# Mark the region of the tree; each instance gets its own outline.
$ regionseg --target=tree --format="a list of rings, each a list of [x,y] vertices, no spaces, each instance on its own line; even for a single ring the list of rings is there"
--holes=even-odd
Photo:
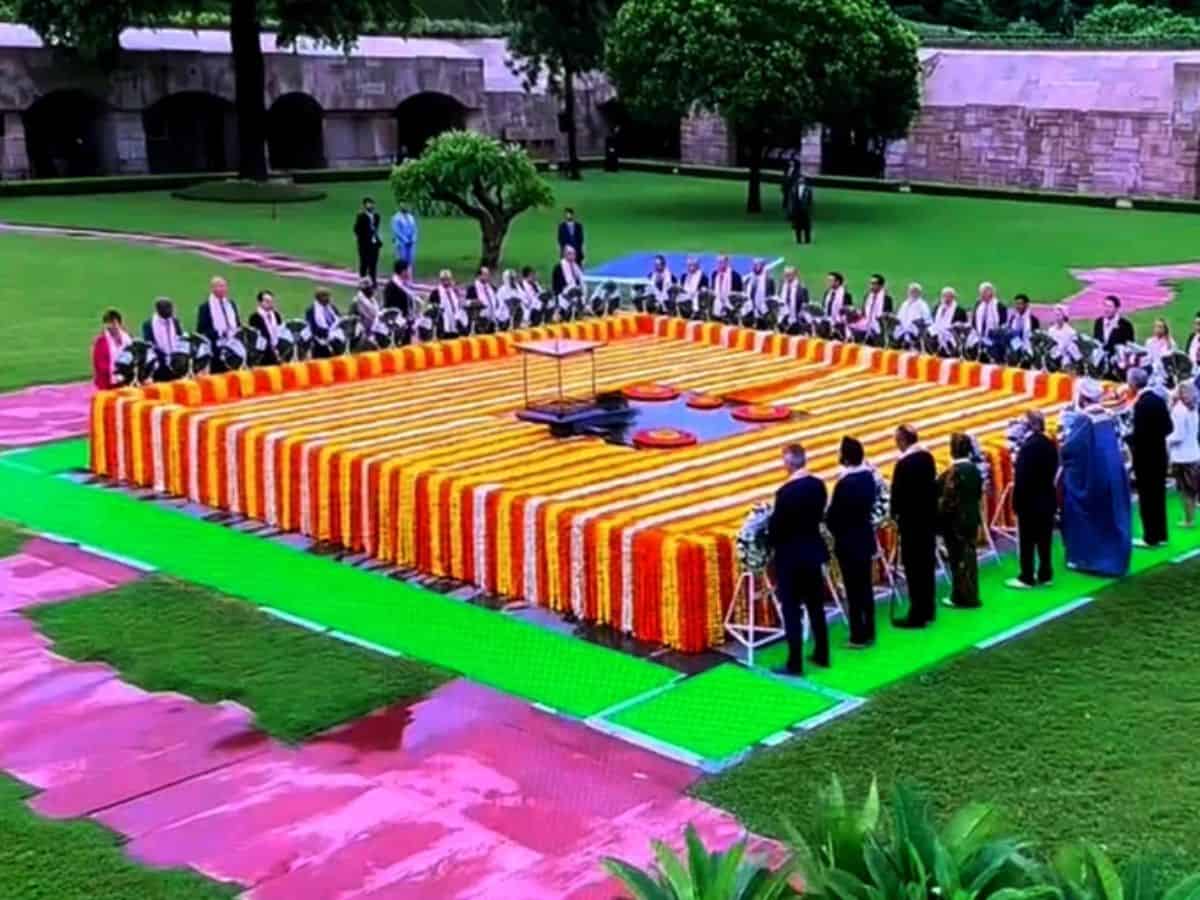
[[[1076,36],[1097,39],[1114,37],[1123,38],[1166,39],[1195,38],[1200,37],[1200,22],[1162,7],[1152,6],[1142,6],[1127,2],[1121,2],[1113,5],[1093,8],[1076,26]]]
[[[642,116],[676,115],[696,109],[721,116],[738,137],[749,168],[747,210],[761,212],[761,172],[767,150],[774,146],[793,147],[843,99],[851,100],[857,113],[885,123],[884,103],[903,99],[902,110],[882,133],[893,133],[895,121],[908,123],[914,110],[904,98],[917,95],[916,40],[879,0],[740,0],[735,4],[716,0],[626,0],[615,18],[607,39],[606,68],[622,99]],[[901,55],[899,59],[885,59],[884,48]],[[884,74],[876,76],[870,67],[882,67]],[[892,84],[891,79],[911,80],[906,84]]]
[[[235,81],[235,103],[239,140],[239,176],[260,181],[267,177],[265,121],[265,64],[260,41],[263,20],[277,22],[277,44],[292,47],[299,37],[309,37],[350,50],[359,34],[372,25],[385,25],[401,30],[413,15],[413,0],[224,0],[228,12]],[[71,50],[85,61],[111,67],[118,59],[120,32],[127,27],[160,25],[198,10],[200,3],[188,0],[16,0],[16,17],[36,30],[48,45]]]
[[[551,92],[562,99],[568,149],[568,175],[573,179],[580,178],[577,137],[575,79],[580,74],[598,69],[603,58],[605,36],[612,6],[620,0],[540,0],[505,0],[505,12],[513,27],[509,40],[509,48],[513,58],[509,66],[524,79],[526,90],[531,90],[544,74]]]
[[[481,234],[480,265],[498,268],[510,225],[517,216],[529,209],[547,207],[553,203],[553,192],[523,149],[475,132],[451,131],[434,138],[421,156],[393,168],[391,184],[397,202],[418,205],[430,202],[447,204],[478,222]]]

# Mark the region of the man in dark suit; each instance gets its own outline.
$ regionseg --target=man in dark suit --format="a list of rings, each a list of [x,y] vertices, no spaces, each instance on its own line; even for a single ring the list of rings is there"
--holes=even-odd
[[[876,542],[873,514],[876,498],[875,474],[864,465],[864,447],[858,440],[847,437],[841,441],[840,460],[843,470],[833,490],[826,521],[834,540],[834,549],[840,569],[848,607],[850,639],[849,646],[853,649],[866,648],[875,642],[875,608],[872,576]]]
[[[236,304],[228,294],[228,285],[224,278],[218,276],[211,279],[209,298],[198,308],[196,332],[208,339],[212,353],[210,371],[215,374],[228,371],[218,352],[219,340],[232,338],[236,336],[241,326],[240,315]]]
[[[572,247],[575,252],[575,261],[582,266],[585,258],[584,249],[584,229],[582,223],[576,220],[574,209],[569,207],[564,210],[564,217],[558,228],[558,244],[560,257],[565,256],[565,247]]]
[[[256,298],[257,302],[255,311],[248,318],[248,325],[259,333],[265,345],[263,352],[262,364],[271,365],[279,365],[278,340],[284,329],[284,320],[275,305],[274,295],[268,291],[259,291]]]
[[[1059,459],[1057,445],[1045,433],[1045,418],[1039,410],[1030,410],[1023,419],[1029,434],[1018,451],[1014,468],[1013,507],[1017,517],[1020,570],[1019,576],[1007,582],[1008,586],[1019,589],[1048,584],[1052,579],[1052,541],[1057,502],[1056,479]],[[1035,573],[1035,554],[1038,563]]]
[[[1041,323],[1038,317],[1030,310],[1030,298],[1024,292],[1014,295],[1013,302],[1013,309],[1010,313],[1008,319],[1009,326],[1015,335],[1020,335],[1021,339],[1028,342],[1033,333],[1041,329]]]
[[[788,214],[795,233],[797,244],[812,243],[812,227],[813,193],[812,188],[802,175],[797,175],[789,193]]]
[[[845,279],[841,272],[833,271],[827,274],[827,289],[823,297],[824,314],[835,321],[841,321],[852,307],[853,301],[851,293],[845,289]]]
[[[321,288],[315,291],[313,304],[306,310],[305,318],[313,339],[311,354],[315,358],[330,358],[333,354],[333,348],[331,343],[332,333],[341,317],[340,313],[332,302],[331,294],[327,289]]]
[[[376,210],[374,200],[370,197],[364,197],[361,208],[356,216],[353,229],[356,241],[360,278],[369,277],[373,286],[377,283],[378,262],[382,241],[379,234],[380,222],[380,215]]]
[[[784,674],[803,675],[803,621],[806,614],[814,641],[813,663],[826,668],[829,664],[828,633],[824,610],[825,586],[823,567],[828,559],[828,551],[820,530],[828,495],[822,480],[807,472],[805,449],[797,443],[784,448],[783,460],[790,477],[776,493],[774,508],[768,524],[768,542],[773,552],[776,588],[783,613],[789,652]]]
[[[1173,423],[1166,401],[1158,394],[1147,387],[1149,379],[1145,369],[1131,369],[1127,377],[1129,386],[1138,393],[1133,409],[1132,432],[1128,439],[1131,450],[1143,536],[1133,543],[1140,547],[1154,547],[1167,543],[1168,533],[1166,515],[1166,481],[1168,466],[1167,438],[1173,432]]]
[[[397,259],[394,264],[392,277],[388,281],[384,289],[384,309],[399,309],[403,318],[409,319],[415,311],[414,299],[416,295],[411,279],[411,267],[404,259]]]
[[[908,617],[896,625],[903,628],[923,628],[935,619],[935,586],[936,554],[935,543],[938,491],[936,466],[933,456],[918,443],[918,433],[912,426],[904,425],[896,431],[896,444],[901,455],[894,468],[891,495],[891,514],[898,527],[901,559],[908,590],[910,607]]]
[[[175,315],[174,304],[167,298],[161,297],[155,300],[155,311],[142,327],[142,339],[151,345],[154,359],[151,369],[151,376],[154,381],[170,381],[176,377],[170,365],[172,355],[185,349],[187,345],[183,342],[183,331],[179,322]]]
[[[764,259],[758,258],[753,261],[751,273],[743,278],[743,284],[749,301],[743,311],[743,324],[749,327],[766,328],[769,309],[767,299],[776,295],[775,281],[766,270]]]
[[[1135,341],[1135,333],[1132,323],[1120,315],[1121,300],[1115,295],[1108,295],[1104,301],[1104,315],[1095,321],[1093,331],[1093,338],[1102,344],[1106,352],[1110,354],[1121,344],[1129,343]]]

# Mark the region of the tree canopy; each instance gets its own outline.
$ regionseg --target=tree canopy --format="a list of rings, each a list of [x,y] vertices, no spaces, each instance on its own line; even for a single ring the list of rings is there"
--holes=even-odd
[[[568,172],[573,179],[580,176],[577,143],[575,81],[577,75],[599,69],[603,58],[605,37],[613,9],[621,0],[504,0],[504,10],[512,28],[509,41],[513,69],[523,77],[528,90],[544,75],[551,91],[564,100],[563,114],[568,140]]]
[[[829,119],[882,141],[903,133],[917,109],[919,85],[916,37],[879,0],[744,0],[735,4],[712,0],[626,0],[609,31],[605,66],[622,100],[641,117],[677,116],[698,108],[721,116],[737,135],[750,169],[747,204],[749,211],[761,210],[760,174],[765,153],[771,146],[798,147],[806,130]]]
[[[553,192],[524,149],[475,132],[451,131],[434,138],[421,156],[394,168],[391,177],[392,189],[398,204],[420,205],[432,202],[445,204],[478,221],[481,233],[480,265],[498,268],[509,226],[517,216],[530,209],[550,206],[553,202]]]
[[[298,38],[308,37],[348,50],[366,28],[382,26],[401,31],[415,13],[412,0],[226,0],[219,5],[228,11],[234,63],[239,150],[239,175],[259,181],[267,176],[265,129],[265,67],[260,41],[263,20],[276,22],[279,45],[292,46]],[[180,14],[215,10],[217,3],[183,0],[16,0],[15,9],[18,20],[34,28],[48,45],[74,51],[84,60],[111,67],[117,61],[120,31],[132,26],[151,26],[172,21]]]

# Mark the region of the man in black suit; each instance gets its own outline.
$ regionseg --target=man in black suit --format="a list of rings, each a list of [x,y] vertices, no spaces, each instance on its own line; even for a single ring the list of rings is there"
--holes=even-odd
[[[1130,343],[1135,340],[1135,333],[1131,322],[1119,314],[1121,303],[1120,299],[1114,295],[1108,295],[1104,301],[1104,315],[1095,321],[1093,331],[1093,338],[1102,344],[1106,352],[1110,354],[1121,344]]]
[[[1017,517],[1020,570],[1019,576],[1007,582],[1008,586],[1019,589],[1048,584],[1052,579],[1052,541],[1057,502],[1056,480],[1059,458],[1057,446],[1045,433],[1045,418],[1039,410],[1029,410],[1023,419],[1029,434],[1018,451],[1014,468],[1013,507]],[[1038,563],[1035,573],[1035,554]]]
[[[1017,293],[1013,299],[1013,308],[1008,317],[1008,323],[1015,336],[1019,335],[1024,342],[1028,343],[1033,333],[1041,329],[1040,319],[1030,310],[1030,298],[1025,293]]]
[[[278,341],[285,328],[282,316],[276,308],[274,295],[268,291],[259,291],[256,298],[257,302],[256,308],[248,320],[248,325],[260,334],[265,345],[262,363],[268,365],[279,365]]]
[[[211,278],[209,298],[198,308],[196,332],[207,338],[210,344],[212,353],[210,370],[214,375],[228,371],[218,352],[218,345],[221,340],[235,338],[241,326],[241,322],[237,306],[228,293],[228,285],[224,278],[218,277]]]
[[[183,331],[179,322],[175,315],[174,304],[167,298],[161,297],[155,300],[154,314],[142,326],[142,339],[151,345],[154,359],[151,369],[151,376],[154,381],[170,381],[176,377],[170,365],[172,355],[185,349],[187,345],[183,342]]]
[[[749,327],[766,328],[769,309],[767,299],[776,295],[775,281],[766,270],[764,259],[758,258],[753,261],[751,273],[743,278],[743,284],[749,300],[743,312],[743,324]]]
[[[864,465],[864,447],[858,440],[847,437],[841,441],[840,460],[843,470],[834,488],[826,517],[827,524],[834,539],[834,549],[841,573],[848,607],[850,637],[848,646],[853,649],[866,648],[875,642],[875,608],[872,576],[876,542],[873,514],[876,498],[875,474]]]
[[[1173,432],[1173,422],[1166,402],[1159,394],[1147,388],[1149,379],[1145,369],[1130,369],[1127,377],[1129,386],[1138,393],[1133,408],[1132,432],[1128,439],[1131,450],[1143,535],[1140,540],[1134,542],[1136,546],[1150,548],[1165,544],[1168,539],[1166,512],[1166,481],[1168,466],[1167,438]]]
[[[803,675],[803,621],[806,614],[814,641],[813,663],[826,668],[829,664],[828,633],[824,610],[825,586],[823,567],[828,559],[828,551],[820,530],[828,495],[822,480],[807,472],[805,449],[799,443],[786,446],[782,455],[789,478],[777,492],[773,510],[768,525],[768,542],[773,552],[776,588],[782,609],[789,651],[784,674]]]
[[[938,493],[936,465],[932,454],[918,444],[918,433],[912,426],[904,425],[897,430],[895,441],[901,455],[894,468],[891,495],[891,514],[898,527],[901,560],[908,589],[910,608],[907,618],[896,625],[903,628],[923,628],[935,619],[935,576],[936,564],[935,533]]]
[[[382,241],[379,234],[380,216],[371,197],[364,197],[361,208],[356,216],[353,229],[356,241],[359,265],[359,278],[369,277],[373,286],[377,283],[378,262]]]
[[[812,242],[812,227],[813,193],[812,188],[802,175],[797,174],[788,194],[788,213],[796,238],[796,244],[806,244]]]
[[[409,263],[403,259],[397,259],[394,264],[393,274],[384,287],[384,309],[398,309],[404,319],[410,319],[415,310],[414,297],[416,296],[414,287],[411,280],[411,269]]]
[[[558,244],[560,257],[565,256],[565,250],[568,246],[574,249],[576,262],[582,266],[585,258],[584,249],[584,229],[582,223],[576,220],[574,208],[564,208],[564,217],[558,228]]]
[[[827,288],[822,301],[825,315],[836,321],[842,320],[848,310],[852,308],[853,299],[851,293],[845,289],[845,279],[841,272],[832,271],[827,274]]]

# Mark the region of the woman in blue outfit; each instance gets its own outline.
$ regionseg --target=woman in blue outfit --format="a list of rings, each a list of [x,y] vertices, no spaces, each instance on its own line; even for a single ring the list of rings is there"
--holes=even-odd
[[[1063,500],[1062,527],[1067,566],[1072,569],[1109,577],[1123,576],[1128,572],[1132,547],[1130,483],[1124,462],[1116,418],[1100,405],[1101,391],[1099,384],[1089,379],[1078,382],[1074,407],[1062,415],[1063,443],[1061,456]]]

